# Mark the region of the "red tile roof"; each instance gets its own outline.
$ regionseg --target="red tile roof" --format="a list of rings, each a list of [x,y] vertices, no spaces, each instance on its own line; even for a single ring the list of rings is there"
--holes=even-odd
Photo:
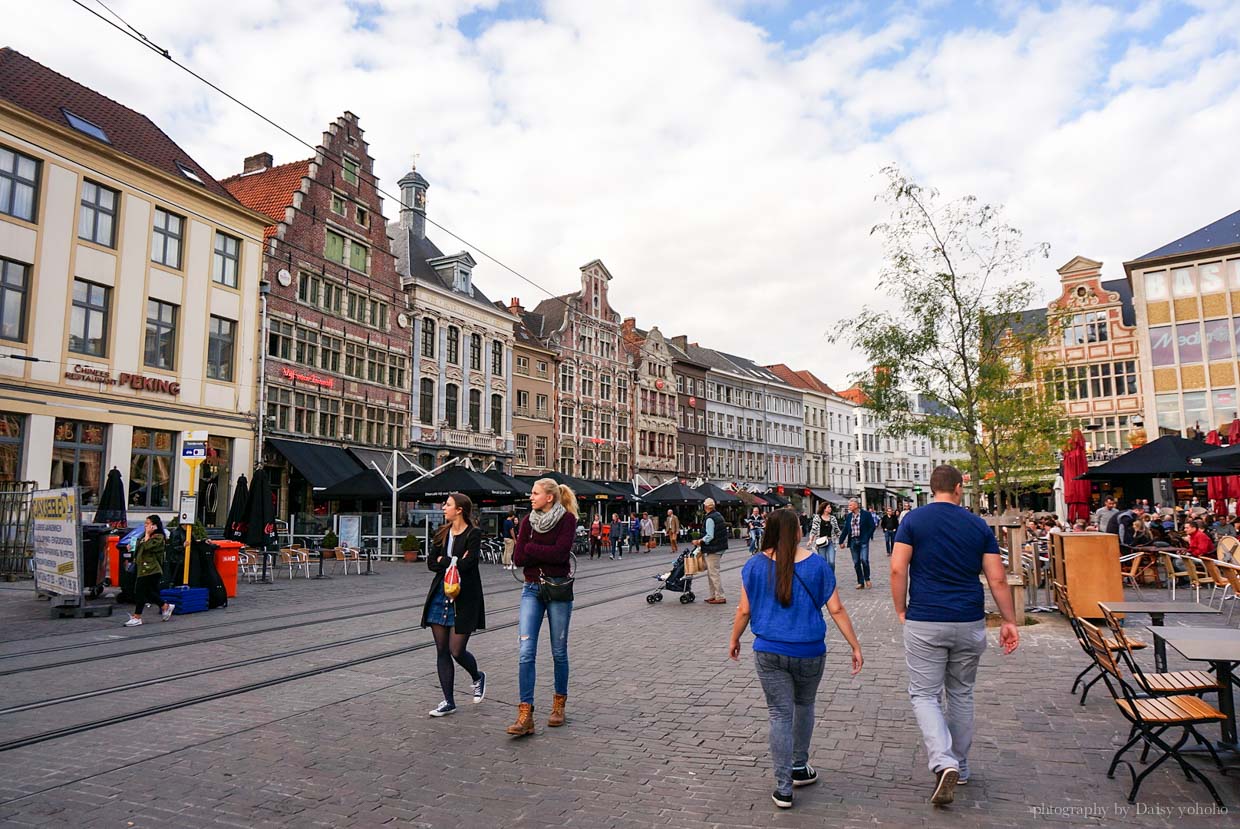
[[[868,396],[859,388],[854,386],[837,393],[842,397],[856,404],[863,406],[867,405],[869,401]]]
[[[785,382],[795,387],[827,394],[836,394],[833,390],[809,370],[794,370],[782,363],[766,367],[778,376]]]
[[[147,117],[44,66],[11,48],[0,48],[0,99],[59,126],[72,128],[63,110],[68,110],[102,129],[113,149],[191,183],[178,167],[178,163],[193,171],[201,180],[206,189],[218,196],[230,198],[227,191],[181,148]]]
[[[302,179],[309,174],[310,159],[306,159],[273,167],[261,172],[229,177],[221,180],[221,184],[242,204],[269,217],[273,222],[264,234],[266,239],[274,235],[276,223],[282,222],[285,217],[285,208],[293,203],[293,196],[302,187]]]

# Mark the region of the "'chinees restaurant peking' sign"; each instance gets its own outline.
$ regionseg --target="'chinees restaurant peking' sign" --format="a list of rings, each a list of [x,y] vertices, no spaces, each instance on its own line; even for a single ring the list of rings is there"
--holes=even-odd
[[[180,382],[157,377],[123,372],[118,373],[114,378],[108,370],[75,363],[71,371],[65,371],[64,379],[101,384],[105,386],[126,386],[137,391],[149,391],[178,397],[181,388]]]
[[[335,378],[325,377],[312,373],[301,372],[286,366],[280,369],[282,376],[287,379],[319,386],[325,388],[333,388],[335,383]]]

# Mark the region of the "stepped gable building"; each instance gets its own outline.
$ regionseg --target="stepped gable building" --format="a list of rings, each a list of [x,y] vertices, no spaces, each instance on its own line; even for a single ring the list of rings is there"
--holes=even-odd
[[[669,345],[672,356],[677,396],[677,452],[676,465],[679,476],[691,479],[705,478],[709,476],[708,455],[708,441],[706,421],[706,394],[707,366],[689,358],[687,337],[683,336],[671,338]]]
[[[267,218],[243,206],[190,155],[147,117],[7,47],[0,50],[0,355],[0,416],[0,481],[34,481],[38,488],[78,487],[85,506],[97,503],[109,468],[121,471],[130,516],[155,513],[167,519],[179,512],[177,492],[190,490],[189,469],[181,460],[183,430],[208,431],[207,458],[197,472],[198,520],[210,527],[223,527],[237,476],[252,471],[256,412],[255,376],[263,231]]]
[[[1134,298],[1138,337],[1144,357],[1141,368],[1145,428],[1151,438],[1161,435],[1204,436],[1214,429],[1227,436],[1232,422],[1237,416],[1237,360],[1240,350],[1240,210],[1123,264]]]
[[[410,301],[409,328],[413,337],[415,356],[410,371],[414,402],[410,435],[411,451],[417,453],[419,467],[430,469],[456,457],[469,458],[477,470],[494,465],[504,469],[513,456],[513,425],[512,421],[514,318],[487,298],[472,278],[476,262],[468,251],[445,255],[427,235],[426,221],[428,181],[414,168],[398,181],[402,203],[399,220],[387,227],[402,284]]]
[[[638,329],[634,318],[626,318],[622,323],[622,342],[633,363],[635,408],[634,413],[636,471],[652,488],[678,477],[677,449],[678,399],[674,388],[675,358],[671,345],[656,326],[646,330]]]
[[[630,361],[620,347],[621,317],[609,304],[608,291],[612,276],[602,262],[596,259],[581,267],[581,288],[577,292],[545,300],[533,310],[541,318],[548,345],[559,355],[558,406],[555,414],[559,449],[558,469],[561,473],[597,480],[630,480],[634,471],[631,426],[633,419],[632,369]]]
[[[269,288],[263,404],[266,442],[263,456],[281,494],[279,511],[309,522],[314,512],[313,495],[360,472],[374,449],[376,458],[390,458],[390,449],[404,449],[408,442],[410,356],[412,341],[405,296],[389,244],[371,156],[356,114],[346,112],[329,124],[312,158],[275,166],[270,152],[247,157],[242,172],[221,182],[240,202],[270,217],[264,277]]]
[[[514,317],[513,402],[513,430],[514,450],[512,473],[516,475],[538,475],[550,469],[551,462],[558,454],[553,414],[556,403],[556,383],[559,369],[558,356],[544,341],[545,321],[541,315],[524,309],[518,298],[512,298],[507,308],[497,301],[496,305]]]

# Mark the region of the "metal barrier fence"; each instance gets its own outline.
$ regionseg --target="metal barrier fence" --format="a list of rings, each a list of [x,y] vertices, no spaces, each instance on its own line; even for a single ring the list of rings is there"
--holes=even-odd
[[[0,577],[9,580],[19,577],[28,577],[32,576],[31,559],[31,503],[36,484],[29,481],[21,482],[0,482]]]

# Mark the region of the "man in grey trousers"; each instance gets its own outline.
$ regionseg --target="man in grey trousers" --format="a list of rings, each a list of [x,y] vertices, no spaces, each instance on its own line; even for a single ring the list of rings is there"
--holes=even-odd
[[[896,613],[903,626],[910,699],[926,747],[930,771],[937,776],[930,803],[941,806],[952,802],[955,786],[969,782],[968,754],[974,733],[974,688],[979,661],[987,645],[983,590],[977,575],[983,572],[1003,619],[998,640],[1007,655],[1017,649],[1019,638],[1012,598],[995,536],[983,520],[961,507],[963,476],[954,466],[938,466],[930,476],[931,503],[909,513],[898,529],[891,560],[891,590]]]

